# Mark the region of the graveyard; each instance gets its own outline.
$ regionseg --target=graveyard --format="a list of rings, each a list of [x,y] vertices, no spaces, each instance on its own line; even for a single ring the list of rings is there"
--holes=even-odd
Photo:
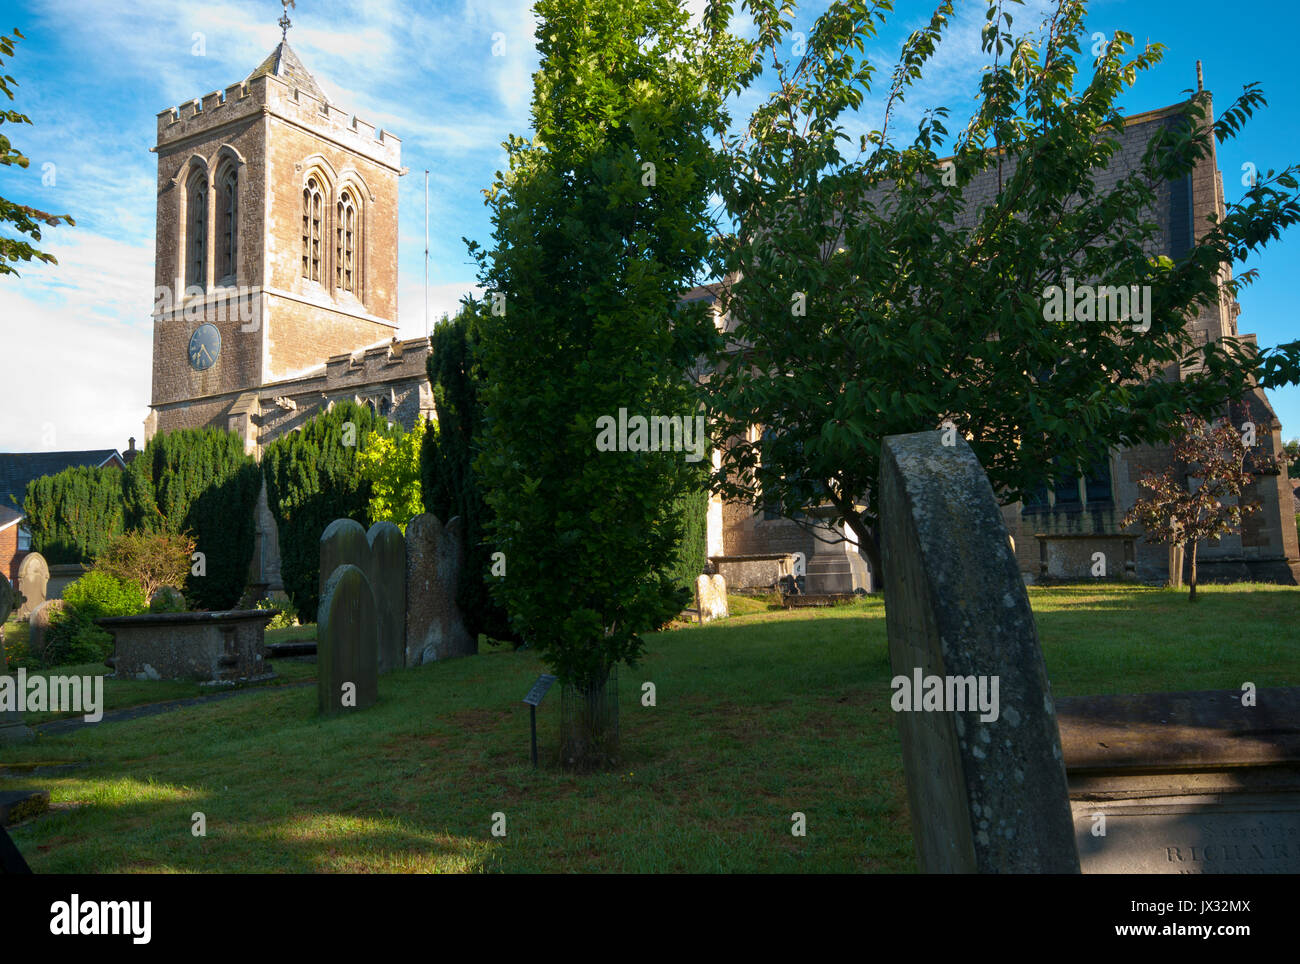
[[[487,648],[475,657],[437,662],[381,675],[376,705],[352,716],[321,718],[315,696],[313,663],[279,660],[280,685],[251,689],[225,700],[135,720],[103,723],[6,749],[0,788],[39,786],[50,791],[51,811],[10,831],[36,872],[915,872],[897,715],[889,709],[890,664],[881,598],[830,608],[756,612],[652,636],[644,662],[620,676],[623,758],[617,770],[584,776],[567,773],[554,762],[559,701],[543,701],[539,714],[540,768],[529,763],[527,709],[519,701],[544,666],[526,650]],[[1261,687],[1300,686],[1300,631],[1293,619],[1296,590],[1257,584],[1207,587],[1195,609],[1175,589],[1101,584],[1029,589],[1054,697],[1237,688],[1247,678]],[[108,680],[108,708],[184,695],[175,683]],[[791,835],[791,814],[806,815],[807,836]],[[655,682],[655,706],[642,706],[642,681]],[[206,816],[207,837],[190,834],[193,813]],[[506,836],[490,833],[495,813],[505,813]]]

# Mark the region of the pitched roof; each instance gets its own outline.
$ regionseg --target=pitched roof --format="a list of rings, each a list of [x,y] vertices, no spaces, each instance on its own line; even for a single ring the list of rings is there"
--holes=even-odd
[[[286,41],[281,41],[271,53],[247,78],[246,82],[256,77],[266,75],[274,76],[299,89],[317,99],[327,103],[331,102],[313,77]]]
[[[33,479],[57,473],[72,466],[101,466],[113,459],[122,460],[116,449],[97,450],[27,453],[0,453],[0,507],[20,510],[26,491],[27,484]]]

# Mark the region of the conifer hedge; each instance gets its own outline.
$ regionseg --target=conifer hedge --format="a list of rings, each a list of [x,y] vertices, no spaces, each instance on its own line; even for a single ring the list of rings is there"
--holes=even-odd
[[[244,452],[244,442],[237,434],[214,428],[180,430],[155,436],[124,473],[123,486],[127,528],[135,531],[164,534],[189,533],[195,539],[197,551],[203,554],[203,575],[191,574],[185,590],[196,609],[228,610],[237,603],[247,583],[255,542],[255,513],[262,477],[255,459]]]
[[[281,555],[281,576],[287,593],[303,618],[314,621],[319,603],[319,540],[325,528],[336,519],[349,518],[369,527],[368,508],[371,492],[356,463],[358,451],[363,450],[372,434],[386,436],[400,428],[389,429],[387,420],[365,406],[344,401],[306,421],[300,428],[266,446],[261,464],[266,481],[269,506],[277,522]]]
[[[27,487],[22,510],[31,534],[31,547],[51,564],[88,564],[124,531],[125,507],[123,497],[121,471],[116,466],[100,467],[78,466],[32,480]]]

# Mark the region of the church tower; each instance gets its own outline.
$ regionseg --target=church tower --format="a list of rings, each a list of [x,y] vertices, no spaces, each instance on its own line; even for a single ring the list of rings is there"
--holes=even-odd
[[[326,360],[393,341],[397,330],[397,249],[400,140],[348,114],[329,100],[285,39],[245,80],[157,115],[158,176],[152,394],[146,437],[160,431],[213,425],[240,431],[253,452],[265,441],[261,413],[267,392],[324,366]]]

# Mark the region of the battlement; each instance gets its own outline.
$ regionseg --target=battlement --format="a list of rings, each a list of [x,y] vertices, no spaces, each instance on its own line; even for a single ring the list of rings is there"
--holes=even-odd
[[[396,340],[357,351],[330,356],[326,361],[325,372],[327,382],[332,388],[344,384],[359,384],[378,379],[388,379],[407,370],[411,376],[423,376],[429,349],[429,339],[422,337],[400,341]]]
[[[252,97],[249,85],[241,81],[222,90],[214,91],[176,106],[165,109],[157,114],[157,144],[162,146],[225,123],[246,118],[260,110],[263,104]]]

